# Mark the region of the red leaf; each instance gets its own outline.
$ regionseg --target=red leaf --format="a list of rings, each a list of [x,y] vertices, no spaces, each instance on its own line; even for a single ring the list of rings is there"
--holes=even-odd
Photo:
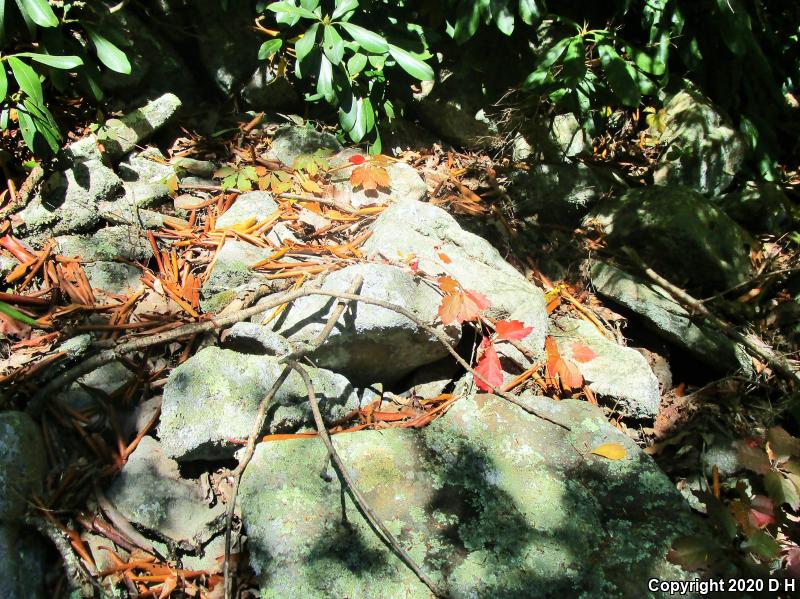
[[[495,329],[499,339],[512,340],[521,340],[528,336],[533,331],[532,327],[525,327],[521,321],[515,320],[509,321],[499,320],[495,322]]]
[[[504,379],[501,365],[499,357],[494,347],[491,343],[488,338],[484,338],[481,346],[482,350],[482,355],[475,368],[476,372],[492,386],[487,385],[476,376],[475,381],[478,388],[485,391],[491,391],[493,387],[498,387],[502,384]]]
[[[761,495],[756,495],[752,500],[748,514],[748,518],[751,525],[757,529],[762,529],[776,522],[774,514],[774,504],[768,497]]]
[[[573,360],[583,363],[590,362],[598,356],[592,349],[585,345],[580,343],[573,343],[571,347]]]
[[[419,268],[419,260],[418,258],[409,262],[409,265],[413,273],[414,272],[418,272]]]
[[[359,165],[364,163],[366,161],[365,160],[364,156],[360,155],[353,155],[348,158],[349,162],[355,165]]]
[[[479,292],[467,290],[463,291],[468,301],[464,303],[471,302],[474,304],[474,309],[472,306],[468,306],[478,312],[484,310],[490,307],[491,303],[486,296]],[[472,320],[473,318],[465,318],[465,320]],[[478,314],[476,312],[474,318],[477,318]]]

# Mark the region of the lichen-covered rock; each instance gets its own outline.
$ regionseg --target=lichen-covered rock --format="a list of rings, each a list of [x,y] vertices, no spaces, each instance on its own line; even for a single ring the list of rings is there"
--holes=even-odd
[[[166,194],[170,193],[168,184],[170,179],[176,177],[176,172],[173,166],[168,163],[166,158],[157,148],[149,147],[141,151],[131,154],[126,161],[119,164],[118,170],[122,179],[127,182],[135,182],[141,185],[147,185],[156,190],[160,188]]]
[[[7,599],[45,599],[48,595],[45,590],[45,576],[51,566],[47,562],[46,548],[42,539],[36,534],[28,530],[0,523],[0,597]]]
[[[172,93],[166,93],[119,119],[109,119],[97,132],[97,138],[102,143],[106,155],[112,159],[120,157],[134,149],[155,132],[164,126],[176,115],[182,104],[180,99]]]
[[[342,373],[355,383],[365,385],[374,382],[394,382],[417,367],[434,362],[447,355],[447,351],[435,337],[402,315],[384,308],[359,302],[349,306],[337,322],[327,340],[312,355],[317,365]],[[422,321],[434,326],[454,345],[460,338],[460,327],[445,327],[436,321],[441,296],[422,281],[397,266],[364,263],[350,266],[328,275],[321,288],[325,290],[346,292],[358,275],[364,278],[359,293],[363,296],[396,304],[410,311]],[[300,342],[312,342],[324,327],[335,301],[332,297],[309,296],[298,299],[286,308],[275,325],[275,329],[291,341]]]
[[[588,148],[591,149],[591,139],[583,129],[580,123],[573,113],[565,113],[553,117],[549,129],[550,137],[557,151],[556,159],[563,160],[577,156],[584,153]]]
[[[545,221],[559,223],[575,223],[604,195],[609,193],[614,187],[614,183],[610,176],[600,177],[594,168],[579,163],[577,164],[536,164],[526,171],[518,171],[512,176],[509,191],[517,215],[523,218],[537,213]]]
[[[227,228],[245,222],[254,217],[258,221],[264,220],[278,210],[278,206],[271,193],[260,191],[252,191],[240,195],[228,209],[214,222],[217,229]]]
[[[98,207],[99,201],[108,201],[114,198],[122,183],[115,173],[97,160],[90,160],[77,164],[66,172],[52,174],[43,185],[42,189],[19,215],[24,224],[24,235],[57,235],[88,231],[100,222]]]
[[[613,266],[598,262],[591,267],[591,281],[597,292],[629,309],[641,318],[645,325],[667,341],[687,351],[697,358],[715,369],[725,372],[741,370],[748,375],[752,370],[752,362],[742,347],[732,341],[719,331],[708,326],[694,322],[689,312],[673,300],[663,289],[639,279]]]
[[[795,222],[800,221],[800,209],[795,207],[777,183],[749,181],[739,190],[726,194],[718,199],[719,206],[732,218],[748,230],[757,233],[765,233],[778,234],[789,230]]]
[[[683,90],[671,97],[664,107],[664,116],[660,119],[664,129],[651,131],[657,141],[665,146],[654,174],[654,182],[658,185],[686,185],[703,194],[718,195],[730,185],[744,161],[745,147],[742,137],[720,113],[710,101],[696,90]]]
[[[272,142],[269,155],[283,164],[291,167],[299,156],[311,154],[320,150],[333,154],[342,150],[342,146],[331,133],[319,132],[309,127],[287,126],[280,129],[276,134]]]
[[[46,459],[44,451],[44,441],[37,425],[26,413],[14,411],[0,412],[0,523],[15,524],[26,511],[30,495],[42,493],[42,485],[46,472]]]
[[[277,358],[264,355],[249,355],[215,347],[206,347],[174,370],[164,388],[159,434],[166,456],[180,460],[228,458],[241,446],[231,441],[246,439],[251,432],[259,404],[283,369]],[[276,394],[263,432],[293,432],[312,421],[306,388],[300,376],[294,370]],[[341,375],[322,369],[308,368],[323,415],[330,420],[340,418],[358,406],[358,399],[348,381]]]
[[[261,248],[242,241],[228,239],[218,253],[213,268],[210,273],[206,273],[204,282],[201,288],[201,308],[206,312],[218,312],[237,297],[238,293],[242,291],[249,285],[255,285],[266,280],[263,276],[251,269],[252,265],[270,256],[274,252],[269,248]]]
[[[585,226],[602,226],[609,246],[619,248],[626,245],[636,250],[653,269],[676,285],[706,292],[724,290],[744,282],[751,273],[749,253],[751,238],[737,223],[698,193],[685,187],[663,187],[655,186],[632,189],[620,197],[606,199],[598,204],[584,220]]]
[[[376,191],[366,192],[362,188],[354,189],[349,179],[353,171],[358,166],[347,163],[350,156],[361,153],[355,150],[346,149],[331,159],[331,164],[338,167],[332,177],[332,181],[345,199],[355,208],[359,208],[371,205],[385,205],[395,201],[422,201],[427,193],[427,185],[414,167],[402,162],[394,162],[385,167],[389,177],[390,188],[386,189],[380,188]]]
[[[151,256],[152,248],[140,229],[128,226],[113,226],[100,229],[90,235],[68,235],[55,238],[57,253],[69,257],[77,257],[84,261],[113,260],[119,259],[136,260],[145,260]]]
[[[371,228],[372,234],[362,247],[363,252],[369,259],[395,261],[413,254],[419,262],[419,269],[428,276],[452,276],[466,289],[483,293],[492,303],[485,313],[492,318],[519,320],[534,329],[522,342],[536,353],[543,350],[548,321],[543,292],[510,265],[488,241],[462,229],[454,218],[441,208],[423,202],[399,202],[391,205],[378,218]]]
[[[422,431],[397,430],[375,431],[336,436],[332,439],[355,483],[375,512],[425,572],[454,598],[534,597],[573,596],[578,589],[587,597],[639,596],[650,578],[683,579],[689,576],[667,562],[665,556],[676,536],[702,530],[667,477],[630,439],[607,423],[599,410],[583,402],[526,397],[537,409],[572,423],[568,432],[494,396],[480,395],[456,402],[448,414]],[[260,445],[244,476],[240,493],[243,518],[249,541],[251,562],[261,582],[261,597],[429,597],[429,590],[379,541],[347,497],[346,512],[350,527],[343,525],[338,477],[321,478],[318,471],[327,462],[326,450],[318,438]],[[588,452],[609,441],[625,446],[627,457],[613,462]]]
[[[197,481],[182,479],[176,462],[165,456],[160,444],[154,438],[145,436],[128,459],[124,467],[107,491],[107,497],[129,521],[158,535],[189,549],[203,545],[223,529],[225,508],[219,503],[210,508],[206,502]]]
[[[89,283],[92,288],[112,293],[123,294],[137,289],[142,286],[141,277],[143,273],[141,269],[133,265],[110,261],[98,261],[84,266],[84,270],[87,276]]]
[[[560,354],[575,364],[593,392],[601,396],[613,399],[618,410],[630,417],[640,419],[654,419],[658,412],[660,401],[659,382],[646,360],[637,350],[619,345],[601,334],[593,325],[583,320],[572,318],[563,318],[558,320],[553,329],[553,336],[556,341]],[[597,355],[590,360],[575,360],[572,355],[583,350],[588,348]]]

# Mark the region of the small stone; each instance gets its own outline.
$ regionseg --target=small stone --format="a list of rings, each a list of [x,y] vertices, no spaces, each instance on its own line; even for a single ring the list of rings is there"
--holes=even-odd
[[[149,102],[144,106],[124,116],[120,119],[110,119],[98,130],[97,135],[105,150],[105,154],[111,158],[118,158],[134,149],[173,118],[181,107],[181,100],[172,93],[167,93]]]
[[[340,151],[342,147],[335,136],[306,127],[286,126],[279,130],[274,137],[270,150],[270,156],[287,166],[292,167],[299,156],[312,154],[318,150],[328,151],[332,154]]]
[[[231,227],[254,218],[257,221],[262,221],[274,213],[278,208],[278,204],[275,202],[271,193],[260,191],[252,191],[240,195],[229,208],[216,221],[215,225],[217,229],[221,229]]]
[[[264,276],[250,269],[252,265],[270,256],[274,251],[269,248],[260,248],[245,242],[228,239],[218,253],[212,271],[206,274],[201,290],[201,300],[200,305],[204,312],[217,312],[236,298],[237,294],[245,289],[248,285],[252,286],[267,281]]]
[[[586,150],[591,148],[591,139],[583,129],[580,123],[573,113],[559,114],[554,117],[550,126],[550,136],[558,151],[559,158],[562,160],[583,154]]]

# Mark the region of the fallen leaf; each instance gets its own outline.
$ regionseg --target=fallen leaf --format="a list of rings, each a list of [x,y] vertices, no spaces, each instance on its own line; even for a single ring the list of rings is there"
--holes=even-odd
[[[583,344],[575,342],[571,347],[573,360],[583,363],[590,362],[599,355],[590,348]]]
[[[455,291],[444,296],[439,309],[439,315],[444,325],[456,323],[461,324],[465,321],[472,321],[478,319],[481,311],[489,307],[490,303],[484,295],[478,292],[463,290],[465,291]]]
[[[488,338],[484,338],[481,346],[482,354],[475,368],[476,372],[490,384],[488,385],[475,376],[475,381],[478,388],[485,391],[491,391],[493,387],[497,387],[502,385],[504,379],[501,365],[499,357],[494,347]]]
[[[525,327],[523,322],[516,320],[509,321],[499,320],[495,322],[495,329],[499,339],[510,340],[520,340],[525,338],[532,332],[533,328],[531,327]]]
[[[452,262],[448,255],[442,252],[438,253],[438,257],[442,260],[443,263],[448,264]]]
[[[355,165],[360,165],[364,163],[365,159],[363,155],[357,155],[350,156],[348,159],[349,162]]]
[[[547,357],[547,361],[546,366],[549,380],[554,386],[557,376],[561,386],[566,392],[573,389],[578,389],[583,386],[584,380],[582,375],[575,364],[561,357],[556,341],[552,337],[548,336],[545,340],[545,349]]]
[[[458,289],[459,285],[457,281],[450,277],[445,277],[438,278],[437,282],[441,290],[446,293],[455,293]]]
[[[748,519],[751,525],[757,529],[762,529],[776,522],[774,514],[774,503],[768,497],[761,495],[757,495],[751,500],[750,509],[748,513]]]
[[[353,170],[350,177],[350,181],[353,187],[360,187],[365,191],[376,191],[380,188],[386,189],[390,189],[390,181],[388,172],[385,168],[374,165],[362,165]]]
[[[590,453],[596,455],[612,460],[616,461],[624,459],[626,457],[627,453],[624,447],[618,443],[607,443],[599,446],[592,450]]]

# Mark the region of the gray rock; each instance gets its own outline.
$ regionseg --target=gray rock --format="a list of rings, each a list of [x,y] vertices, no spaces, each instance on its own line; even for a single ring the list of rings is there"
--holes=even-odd
[[[152,256],[152,250],[147,240],[138,228],[126,226],[113,226],[100,229],[90,235],[68,235],[55,238],[58,254],[70,257],[78,257],[85,261],[112,260],[121,259],[134,260],[144,260]]]
[[[46,549],[40,537],[26,529],[19,529],[15,526],[0,523],[0,596],[6,599],[44,599],[48,596],[45,591],[44,584],[46,574],[52,566],[46,563]]]
[[[560,354],[574,363],[578,368],[592,391],[601,396],[612,399],[618,411],[630,417],[640,419],[654,419],[658,412],[660,403],[659,382],[644,357],[634,349],[621,346],[605,337],[591,324],[583,320],[572,318],[560,318],[552,331]],[[589,361],[580,361],[573,358],[575,343],[588,348],[598,355]]]
[[[598,293],[622,305],[637,314],[648,327],[670,343],[689,352],[698,359],[716,369],[727,372],[741,370],[748,375],[752,370],[752,362],[744,350],[720,332],[710,327],[693,322],[690,313],[677,303],[662,289],[639,279],[615,267],[599,262],[591,267],[591,281]]]
[[[704,532],[668,479],[631,440],[608,424],[599,410],[583,402],[526,397],[536,408],[572,423],[569,433],[493,396],[481,395],[456,402],[447,414],[422,431],[392,429],[334,436],[334,442],[355,483],[379,518],[436,583],[445,583],[452,598],[574,596],[576,589],[591,597],[639,596],[650,578],[683,579],[690,577],[664,558],[674,540],[683,534]],[[349,527],[343,526],[340,486],[335,475],[327,482],[317,474],[327,461],[325,448],[317,438],[261,444],[243,478],[239,497],[252,560],[264,597],[429,597],[429,591],[377,538],[346,496],[345,505]],[[608,441],[624,445],[628,455],[622,460],[613,462],[587,452]]]
[[[713,467],[716,466],[720,475],[724,477],[730,476],[745,468],[739,458],[738,452],[730,438],[720,438],[715,436],[714,440],[711,445],[707,447],[703,457],[704,470],[707,476],[711,476]]]
[[[201,290],[201,300],[200,305],[204,312],[218,312],[237,297],[248,285],[252,286],[267,281],[264,276],[252,270],[250,266],[270,256],[274,251],[269,248],[260,248],[245,242],[229,239],[225,243],[217,255],[213,270],[206,274]]]
[[[19,213],[24,225],[25,235],[34,235],[47,233],[47,236],[88,231],[99,223],[98,202],[113,199],[122,183],[115,173],[96,160],[90,160],[77,165],[63,173],[55,173],[43,184],[41,192],[35,196],[28,206]]]
[[[527,171],[517,171],[510,179],[509,194],[513,201],[517,216],[524,217],[536,214],[548,222],[574,224],[603,196],[616,187],[610,176],[598,176],[595,168],[579,163],[577,164],[535,164]]]
[[[720,207],[732,218],[748,230],[757,233],[767,233],[778,234],[789,230],[800,218],[800,212],[791,202],[779,185],[769,182],[748,181],[742,189],[726,194],[718,199]]]
[[[245,440],[251,432],[259,404],[283,369],[277,358],[261,355],[249,355],[215,347],[207,347],[173,370],[164,389],[159,434],[166,455],[179,460],[228,458],[242,446],[232,443],[233,439]],[[300,376],[294,370],[272,400],[274,406],[262,432],[292,432],[312,421],[306,388]],[[324,418],[331,421],[340,418],[358,406],[358,399],[348,381],[342,376],[323,369],[308,368]]]
[[[114,201],[99,202],[97,207],[99,216],[104,220],[112,224],[125,225],[143,229],[153,230],[162,228],[165,223],[165,216],[158,212],[142,208],[137,205],[138,198],[127,189],[124,197]],[[147,199],[139,198],[147,203]]]
[[[676,285],[706,292],[728,289],[747,280],[751,272],[749,253],[751,238],[741,227],[697,192],[684,187],[656,187],[635,188],[620,197],[607,199],[598,204],[583,222],[587,226],[599,225],[604,230],[608,244],[615,249],[627,245],[635,249],[652,268]]]
[[[32,418],[25,413],[16,411],[0,412],[0,524],[15,524],[25,512],[31,495],[41,493],[47,466],[43,439],[38,427]]]
[[[442,143],[426,129],[415,123],[400,117],[392,120],[385,129],[381,129],[381,136],[383,140],[383,152],[397,156],[406,150],[419,151],[430,148],[436,143]]]
[[[372,234],[362,247],[362,251],[368,259],[398,261],[398,257],[414,254],[419,261],[420,270],[430,276],[449,276],[457,280],[465,289],[480,292],[490,300],[491,305],[485,312],[488,317],[520,320],[527,326],[533,327],[533,332],[521,342],[536,353],[543,350],[548,321],[543,292],[512,267],[487,240],[462,229],[454,218],[443,209],[423,202],[399,202],[391,205],[380,215],[371,228]],[[450,260],[447,264],[442,259],[442,253]]]
[[[287,166],[292,166],[299,155],[312,154],[318,150],[328,151],[334,153],[341,151],[342,147],[334,135],[323,132],[319,132],[309,127],[285,126],[277,132],[272,142],[269,155]]]
[[[184,175],[187,173],[194,176],[209,179],[213,177],[214,172],[218,169],[218,165],[210,161],[198,160],[186,157],[179,157],[172,160],[172,165],[178,171],[179,175]]]
[[[273,356],[283,357],[293,351],[292,345],[282,336],[263,325],[252,322],[238,322],[221,334],[221,341],[225,347],[237,351],[256,354],[261,353]]]
[[[131,154],[126,161],[120,163],[118,169],[123,180],[129,182],[135,182],[142,185],[157,186],[162,186],[165,194],[169,192],[168,183],[169,179],[177,176],[174,167],[168,163],[166,158],[157,148],[149,147],[141,151]]]
[[[233,226],[239,223],[246,221],[251,218],[255,218],[259,221],[266,219],[278,209],[278,204],[274,201],[271,193],[260,191],[253,191],[242,194],[238,197],[226,212],[223,213],[216,221],[216,228],[220,229]]]
[[[579,122],[573,113],[567,113],[554,116],[550,124],[549,130],[551,139],[558,151],[558,158],[561,160],[578,156],[591,149],[592,140],[584,130]]]
[[[120,157],[134,149],[158,130],[168,123],[177,113],[181,107],[181,100],[175,95],[171,93],[166,93],[149,102],[140,108],[124,116],[120,119],[110,119],[97,131],[97,137],[103,145],[106,155],[112,159]]]
[[[98,368],[78,379],[84,386],[99,390],[109,395],[114,393],[126,385],[135,378],[136,374],[120,362],[113,361]]]
[[[89,333],[85,333],[66,340],[57,347],[57,352],[65,352],[67,360],[74,360],[83,356],[91,345],[92,337]]]
[[[86,137],[71,143],[62,150],[62,154],[65,160],[73,164],[76,164],[92,160],[103,161],[103,156],[98,146],[99,142],[96,135],[92,133]]]
[[[119,202],[123,203],[136,208],[150,208],[155,207],[163,203],[169,196],[169,187],[164,183],[143,183],[127,181],[123,183],[123,195]]]
[[[347,308],[324,344],[312,354],[315,364],[342,373],[356,384],[368,384],[378,381],[389,383],[397,380],[417,367],[434,362],[448,354],[436,338],[403,316],[378,306],[359,303],[355,306]],[[422,321],[434,326],[455,345],[460,338],[460,327],[445,327],[436,321],[441,298],[434,290],[405,270],[395,266],[365,263],[353,265],[334,272],[326,277],[321,289],[345,292],[357,276],[362,276],[364,280],[359,292],[363,296],[396,304],[410,311]],[[321,296],[308,296],[296,300],[283,313],[273,326],[290,341],[304,343],[312,342],[322,330],[335,303],[334,299]]]
[[[107,497],[123,515],[134,524],[185,547],[193,548],[204,544],[224,528],[224,508],[220,503],[209,508],[197,481],[182,479],[176,462],[165,456],[161,446],[154,438],[145,436],[131,455],[118,477],[113,482],[107,492]]]
[[[658,185],[686,185],[703,194],[718,195],[730,185],[744,160],[745,146],[741,136],[719,112],[708,99],[695,90],[683,90],[669,99],[664,108],[663,131],[652,131],[658,141],[665,145],[654,174],[654,182]]]
[[[300,97],[288,78],[276,76],[272,67],[266,63],[258,66],[249,79],[245,83],[241,91],[242,98],[247,106],[253,110],[262,111],[291,108],[299,103]]]
[[[393,201],[418,201],[423,200],[427,193],[427,185],[417,171],[411,166],[402,162],[395,162],[386,167],[389,178],[390,188],[377,190],[368,194],[361,188],[354,190],[349,180],[352,172],[357,167],[352,165],[339,169],[333,174],[332,181],[336,187],[342,191],[349,202],[353,207],[358,208],[376,204],[385,205]],[[360,152],[345,150],[331,160],[332,164],[337,164],[341,159]]]

